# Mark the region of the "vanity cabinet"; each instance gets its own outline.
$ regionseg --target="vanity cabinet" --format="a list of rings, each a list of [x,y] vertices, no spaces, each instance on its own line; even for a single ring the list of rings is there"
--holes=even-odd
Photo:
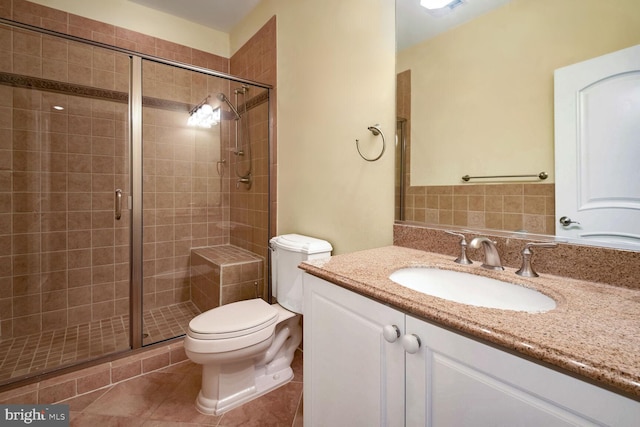
[[[640,403],[591,384],[406,314],[395,309],[305,273],[304,278],[304,427],[321,426],[501,426],[505,425],[530,426],[637,426],[640,421]]]
[[[344,426],[404,426],[404,351],[398,341],[404,332],[404,314],[396,310],[305,273],[304,278],[304,385],[304,427],[321,426],[333,427]],[[399,329],[394,343],[388,342],[383,336],[384,326],[397,325]]]

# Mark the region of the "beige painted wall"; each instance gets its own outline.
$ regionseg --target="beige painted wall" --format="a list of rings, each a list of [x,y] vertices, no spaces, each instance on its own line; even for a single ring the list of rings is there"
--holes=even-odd
[[[148,35],[225,57],[230,57],[229,34],[212,29],[126,0],[28,0],[33,2],[88,18],[136,31]]]
[[[551,177],[547,182],[554,182],[553,124],[553,70],[557,68],[640,43],[640,2],[636,0],[620,0],[605,2],[598,0],[514,0],[508,4],[456,29],[399,53],[397,60],[397,72],[412,69],[412,136],[411,185],[449,185],[461,183],[462,175],[492,175],[549,172]]]
[[[278,93],[278,232],[307,234],[328,240],[334,245],[334,254],[392,244],[395,111],[395,5],[393,0],[326,0],[320,3],[307,0],[265,0],[231,35],[232,51],[272,15],[277,15]],[[354,143],[357,138],[366,155],[374,156],[381,147],[381,138],[373,136],[366,127],[379,123],[386,136],[387,149],[380,161],[368,162],[359,157]]]

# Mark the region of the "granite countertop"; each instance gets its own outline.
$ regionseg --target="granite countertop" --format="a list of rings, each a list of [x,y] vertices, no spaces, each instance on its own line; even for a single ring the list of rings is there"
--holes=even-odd
[[[380,248],[334,256],[329,259],[306,261],[300,267],[309,273],[399,309],[417,317],[448,327],[584,377],[601,386],[640,401],[640,291],[631,289],[543,274],[536,278],[526,278],[515,275],[515,269],[506,267],[504,271],[493,271],[481,268],[477,262],[470,266],[457,265],[449,256],[396,246]],[[554,299],[558,306],[547,313],[532,313],[477,307],[449,301],[417,292],[394,283],[387,277],[398,268],[425,266],[469,272],[518,284],[537,290]]]

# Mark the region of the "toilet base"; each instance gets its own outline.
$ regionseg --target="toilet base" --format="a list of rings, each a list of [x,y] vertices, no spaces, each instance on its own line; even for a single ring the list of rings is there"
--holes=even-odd
[[[265,394],[272,390],[289,382],[294,376],[291,366],[295,352],[302,340],[301,316],[288,311],[274,303],[273,307],[279,311],[278,322],[272,334],[269,338],[250,346],[227,352],[217,353],[197,352],[193,349],[206,350],[206,341],[189,336],[185,337],[185,351],[188,358],[194,362],[202,365],[202,385],[196,401],[196,410],[207,415],[218,415]]]
[[[291,381],[294,375],[291,367],[287,367],[277,372],[263,375],[255,378],[255,387],[232,396],[230,396],[223,400],[215,400],[204,397],[201,389],[196,400],[196,409],[201,413],[208,415],[220,415],[232,409],[261,396]]]

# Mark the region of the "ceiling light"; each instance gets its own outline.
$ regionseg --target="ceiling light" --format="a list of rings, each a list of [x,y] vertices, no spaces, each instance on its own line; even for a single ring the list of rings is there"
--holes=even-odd
[[[192,109],[189,114],[190,114],[187,124],[190,126],[206,128],[210,128],[216,125],[220,122],[220,108],[213,108],[208,102],[209,96],[202,103]]]
[[[466,3],[467,0],[421,0],[420,4],[425,8],[427,13],[432,16],[438,18],[444,17],[450,13],[456,8]]]
[[[444,8],[452,3],[456,2],[456,0],[421,0],[420,3],[421,6],[431,10]]]

